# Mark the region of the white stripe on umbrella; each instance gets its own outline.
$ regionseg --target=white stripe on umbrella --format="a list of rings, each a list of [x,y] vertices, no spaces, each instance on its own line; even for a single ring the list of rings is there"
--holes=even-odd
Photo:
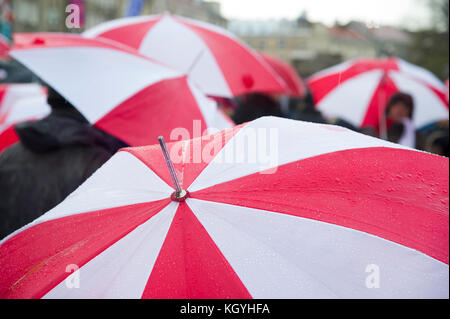
[[[4,92],[0,101],[0,132],[2,132],[4,128],[23,121],[42,118],[50,112],[50,108],[47,102],[47,98],[46,94],[41,86],[36,84],[8,84],[2,86],[0,89],[5,91]]]
[[[8,108],[12,107],[17,101],[28,98],[34,98],[38,97],[43,98],[47,98],[45,92],[42,86],[32,83],[22,84],[18,84],[15,83],[11,84],[4,84],[0,85],[0,91],[4,91],[1,98],[0,103],[0,112],[4,112]]]
[[[50,107],[47,103],[47,98],[43,93],[42,96],[33,97],[25,98],[15,102],[13,106],[9,110],[8,115],[4,123],[8,124],[17,123],[29,120],[36,120],[44,117],[50,113]],[[0,124],[0,132],[1,128],[2,124]]]
[[[397,59],[397,63],[401,72],[409,75],[416,80],[425,82],[438,89],[444,91],[446,90],[445,84],[441,81],[431,72],[423,68],[417,66],[402,59]]]
[[[51,210],[46,214],[38,218],[35,222],[43,222],[70,215],[89,212],[94,209],[96,210],[160,200],[168,197],[174,191],[168,185],[142,162],[134,156],[126,152],[120,152],[106,163],[93,175],[86,180],[78,189],[68,196],[66,200]],[[105,201],[105,194],[108,199]]]
[[[46,116],[50,113],[50,107],[47,103],[47,96],[45,91],[42,86],[32,83],[34,84],[5,84],[0,86],[0,94],[1,98],[0,103],[0,152],[19,140],[19,138],[15,132],[14,125],[26,121],[38,120]]]

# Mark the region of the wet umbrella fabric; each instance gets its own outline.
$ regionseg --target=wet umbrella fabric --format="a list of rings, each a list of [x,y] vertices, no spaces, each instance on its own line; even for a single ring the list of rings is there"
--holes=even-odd
[[[132,146],[139,146],[153,143],[159,134],[169,140],[173,130],[177,128],[186,130],[189,136],[193,137],[196,122],[201,135],[207,128],[222,129],[231,127],[230,121],[218,110],[215,102],[209,99],[183,74],[141,55],[134,50],[112,42],[85,38],[69,34],[36,33],[32,34],[15,34],[15,45],[10,54],[34,72],[78,109],[89,122]]]
[[[0,242],[0,297],[5,298],[449,298],[448,243],[449,238],[448,191],[448,159],[410,149],[334,126],[267,117],[200,139],[167,144],[182,188],[189,193],[183,202],[173,200],[172,181],[159,145],[125,149],[119,152],[62,203],[32,223]],[[266,154],[278,154],[276,160],[243,160],[249,135],[262,139],[254,152],[266,151],[269,144],[273,149]],[[77,277],[81,286],[76,289],[69,288]],[[195,161],[201,151],[204,161]],[[372,279],[378,269],[379,281]],[[292,136],[298,142],[291,144]],[[250,151],[249,158],[256,154]]]
[[[85,32],[83,36],[91,38],[105,38],[116,41],[133,48],[145,55],[189,74],[190,78],[208,95],[228,98],[253,92],[276,93],[282,93],[287,91],[285,84],[261,56],[228,31],[215,25],[170,14],[164,14],[118,19],[101,24]]]

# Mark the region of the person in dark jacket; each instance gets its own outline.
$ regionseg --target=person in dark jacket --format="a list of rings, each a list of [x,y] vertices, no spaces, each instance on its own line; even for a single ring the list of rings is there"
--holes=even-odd
[[[306,94],[302,99],[298,101],[294,118],[298,120],[316,123],[325,124],[329,124],[336,125],[347,128],[351,130],[358,131],[356,127],[349,122],[341,118],[329,118],[324,116],[316,107],[314,101],[314,97],[309,89]]]
[[[128,145],[89,124],[86,120],[74,107],[55,91],[49,88],[48,102],[52,109],[51,114],[42,120],[34,122],[26,122],[16,125],[15,129],[21,141],[4,150],[0,155],[0,238],[3,238],[12,232],[32,221],[58,204],[81,184],[119,149]]]

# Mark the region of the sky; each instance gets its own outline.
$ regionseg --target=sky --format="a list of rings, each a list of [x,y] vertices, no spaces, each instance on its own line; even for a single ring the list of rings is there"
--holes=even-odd
[[[306,11],[310,20],[317,22],[321,22],[330,25],[337,21],[343,23],[353,20],[357,20],[375,24],[402,26],[411,29],[416,29],[427,25],[430,19],[425,0],[213,0],[221,3],[221,10],[223,15],[229,19],[255,20],[266,19],[278,19],[283,18],[292,19],[296,18],[304,11]]]

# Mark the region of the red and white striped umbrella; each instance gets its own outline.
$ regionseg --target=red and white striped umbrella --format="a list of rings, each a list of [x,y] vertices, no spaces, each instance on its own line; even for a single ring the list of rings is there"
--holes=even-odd
[[[180,185],[185,191],[174,193],[173,180],[159,145],[125,149],[115,155],[62,203],[33,222],[9,236],[0,243],[0,298],[338,298],[449,298],[449,234],[448,159],[410,149],[337,127],[277,118],[266,117],[204,138],[169,144],[168,149]]]
[[[259,55],[228,31],[214,25],[186,18],[167,14],[118,19],[101,24],[85,32],[84,36],[93,38],[101,37],[116,41],[131,47],[148,56],[189,74],[190,78],[197,83],[205,94],[213,96],[230,97],[251,92],[281,93],[287,91],[284,83]]]
[[[9,58],[9,51],[11,47],[11,43],[10,42],[7,38],[0,34],[0,59],[5,59]]]
[[[260,54],[264,59],[272,68],[282,79],[286,85],[288,89],[287,94],[294,97],[301,97],[305,95],[306,89],[303,81],[294,68],[289,64],[277,57],[264,53],[260,52]]]
[[[18,141],[19,139],[14,130],[14,125],[21,122],[41,119],[50,113],[50,107],[47,103],[47,96],[45,88],[37,84],[5,84],[0,86],[0,152],[7,147]]]
[[[449,80],[448,78],[445,82],[446,88],[446,94],[447,102],[449,102]]]
[[[411,94],[414,99],[415,107],[413,120],[417,128],[437,120],[448,119],[449,104],[446,98],[446,87],[439,79],[430,72],[424,69],[397,58],[382,58],[380,59],[359,59],[346,62],[320,72],[312,76],[308,81],[309,86],[313,94],[315,102],[319,110],[323,111],[325,115],[340,117],[350,122],[357,127],[370,126],[378,128],[380,123],[380,118],[391,95],[399,91]]]
[[[9,54],[26,66],[73,104],[89,122],[133,146],[145,145],[153,142],[159,134],[169,139],[174,128],[185,128],[192,136],[194,128],[193,121],[198,121],[198,130],[202,132],[209,128],[222,129],[230,127],[230,123],[221,112],[218,112],[216,103],[204,96],[196,86],[183,74],[141,55],[133,49],[109,41],[84,38],[80,36],[67,34],[34,33],[36,34],[15,34],[15,46]]]

